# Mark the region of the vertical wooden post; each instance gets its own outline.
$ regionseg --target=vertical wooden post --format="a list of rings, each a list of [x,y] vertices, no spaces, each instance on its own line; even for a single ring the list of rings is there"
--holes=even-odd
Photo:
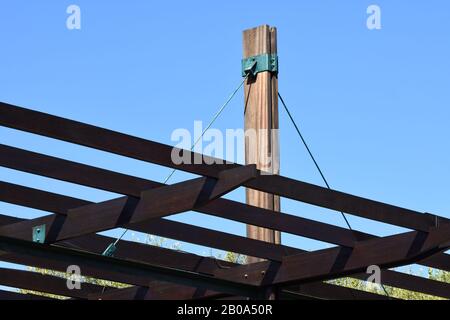
[[[259,170],[267,171],[271,174],[279,174],[279,147],[278,134],[271,134],[278,131],[278,75],[267,70],[254,76],[249,77],[245,84],[244,91],[245,104],[244,111],[246,133],[252,130],[256,131],[256,141],[249,141],[253,135],[248,135],[245,142],[245,152],[246,164],[256,164]],[[276,28],[263,25],[243,32],[243,57],[246,58],[263,54],[277,54],[277,33]],[[246,189],[246,196],[247,204],[280,212],[280,200],[278,196],[250,189]],[[254,226],[247,225],[247,237],[279,244],[281,241],[280,232]],[[258,259],[250,258],[249,263],[259,261]],[[270,159],[270,164],[265,163]]]

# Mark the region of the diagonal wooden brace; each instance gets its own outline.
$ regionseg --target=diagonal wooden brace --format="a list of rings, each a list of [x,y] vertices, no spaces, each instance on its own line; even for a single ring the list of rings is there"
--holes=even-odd
[[[253,285],[285,285],[330,279],[367,271],[367,266],[376,265],[383,269],[413,263],[449,248],[450,232],[450,223],[436,227],[429,228],[429,232],[415,231],[403,233],[396,235],[357,242],[353,248],[344,247],[340,246],[306,253],[296,254],[284,257],[282,263],[267,261],[240,266],[226,270],[218,270],[216,276],[232,281],[245,276],[246,283]]]
[[[0,227],[0,235],[32,241],[32,227],[46,225],[45,243],[51,243],[71,238],[124,226],[128,226],[151,219],[163,217],[191,210],[206,204],[237,188],[246,182],[257,177],[259,173],[255,165],[248,165],[227,170],[222,172],[217,179],[204,177],[194,179],[171,185],[143,191],[140,199],[132,197],[123,197],[99,203],[92,204],[69,210],[66,215],[54,214]]]

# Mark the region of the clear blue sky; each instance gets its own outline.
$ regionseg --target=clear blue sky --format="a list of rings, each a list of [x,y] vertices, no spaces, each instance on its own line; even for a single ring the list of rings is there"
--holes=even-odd
[[[425,1],[264,1],[134,1],[32,1],[17,0],[0,2],[0,100],[170,144],[170,135],[177,127],[192,130],[194,120],[208,121],[240,81],[241,31],[264,23],[278,27],[280,68],[279,87],[331,184],[335,189],[417,210],[450,217],[450,156],[449,143],[450,95],[449,86],[450,64],[450,1]],[[0,142],[43,153],[160,181],[169,173],[169,169],[0,127]],[[317,184],[321,181],[284,112],[280,108],[281,170],[283,175]],[[110,199],[116,195],[0,168],[0,179],[94,201]],[[337,213],[283,199],[282,208],[284,212],[344,226],[343,218]],[[189,212],[173,219],[241,235],[246,234],[244,225]],[[241,91],[216,124],[216,129],[241,128],[243,124],[243,97]],[[348,216],[353,228],[381,235],[393,234],[403,229]],[[382,30],[366,29],[366,8],[371,4],[380,5],[382,12]],[[66,7],[75,3],[81,7],[81,30],[67,30],[66,25]],[[32,218],[45,213],[0,202],[0,213]],[[307,249],[323,248],[325,244],[284,234],[283,243]],[[184,244],[181,249],[208,254],[207,250]],[[227,197],[243,200],[243,190],[238,190]],[[177,173],[171,183],[191,177]]]

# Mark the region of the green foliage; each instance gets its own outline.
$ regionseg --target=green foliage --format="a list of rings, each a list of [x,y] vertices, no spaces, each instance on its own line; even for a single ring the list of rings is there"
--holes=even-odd
[[[224,258],[224,260],[230,262],[238,264],[245,264],[247,260],[247,257],[244,255],[239,254],[231,252],[227,252]]]
[[[386,294],[382,287],[375,284],[366,282],[361,280],[346,277],[328,281],[326,282],[341,286],[374,293],[382,295]],[[447,300],[443,298],[421,293],[388,286],[383,286],[389,296],[390,297],[407,300]],[[429,268],[426,277],[432,280],[445,282],[450,283],[450,272]],[[423,276],[420,274],[414,274],[410,269],[409,274],[417,276]]]
[[[428,278],[433,280],[445,282],[450,283],[450,272],[445,271],[441,270],[438,270],[430,268],[428,270]]]
[[[118,288],[125,288],[131,286],[129,285],[111,281],[82,276],[81,279],[81,283],[86,283],[95,284],[100,286]],[[39,268],[33,267],[28,267],[28,271],[39,273],[43,275],[48,275],[64,279],[69,279],[72,274],[58,271]],[[19,292],[23,294],[31,294],[43,296],[55,299],[67,299],[68,297],[56,295],[52,294],[23,289],[20,289]]]
[[[180,250],[181,244],[177,242],[170,244],[168,240],[164,238],[150,235],[146,235],[145,239],[143,243],[154,246],[168,248],[175,250]],[[130,285],[91,277],[81,276],[81,283],[87,283],[94,284],[105,287],[119,288],[123,288],[130,287]],[[70,273],[63,272],[33,267],[28,267],[28,271],[35,272],[45,275],[49,275],[65,279],[69,279],[71,275]],[[33,291],[32,290],[20,289],[19,292],[23,294],[32,294],[36,295],[43,296],[55,299],[68,299],[68,297],[56,295],[48,293]]]
[[[146,237],[144,241],[145,244],[163,248],[175,250],[180,250],[181,248],[181,244],[180,242],[176,242],[170,243],[166,238],[150,235],[146,235]]]

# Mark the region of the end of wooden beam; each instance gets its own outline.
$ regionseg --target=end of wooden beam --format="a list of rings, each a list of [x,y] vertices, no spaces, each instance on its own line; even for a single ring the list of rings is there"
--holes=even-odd
[[[243,31],[243,57],[245,58],[258,55],[263,54],[277,53],[276,47],[277,31],[277,27],[272,27],[268,25],[262,25],[257,27],[249,29]]]

